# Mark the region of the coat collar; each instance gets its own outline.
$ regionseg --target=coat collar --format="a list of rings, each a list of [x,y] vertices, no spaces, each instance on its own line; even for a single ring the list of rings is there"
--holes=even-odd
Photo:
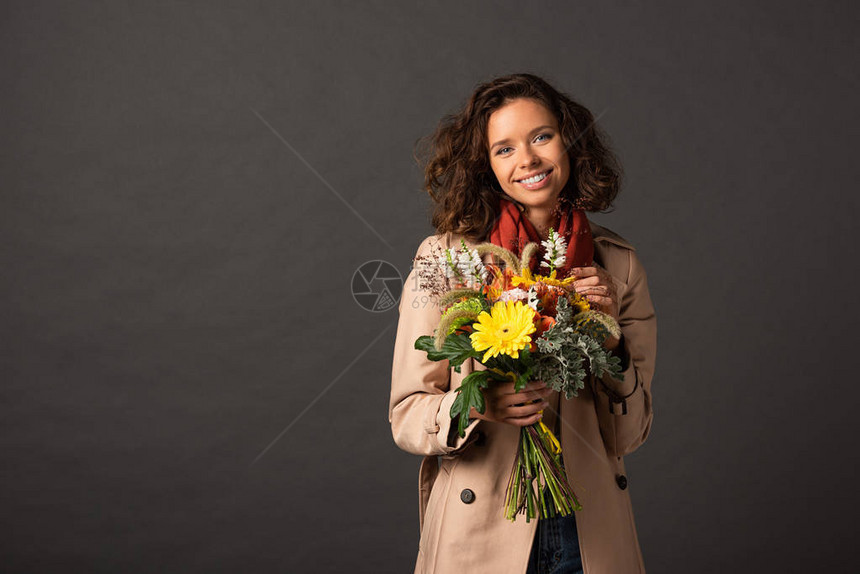
[[[594,242],[605,242],[612,243],[635,252],[635,248],[626,240],[612,231],[595,223],[589,219],[589,222]]]

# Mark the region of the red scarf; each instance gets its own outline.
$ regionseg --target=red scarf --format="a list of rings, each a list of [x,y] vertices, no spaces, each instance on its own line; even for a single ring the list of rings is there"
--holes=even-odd
[[[557,272],[557,279],[568,277],[569,269],[592,265],[594,250],[593,240],[588,220],[584,211],[573,207],[568,201],[561,199],[557,208],[556,222],[552,227],[567,241],[567,250],[565,264]],[[532,241],[540,244],[542,240],[533,225],[520,211],[516,204],[504,198],[500,198],[500,214],[490,234],[490,242],[507,249],[519,256],[523,246]],[[531,259],[530,266],[533,273],[541,272],[540,264],[543,259],[545,250],[542,245],[536,255]]]

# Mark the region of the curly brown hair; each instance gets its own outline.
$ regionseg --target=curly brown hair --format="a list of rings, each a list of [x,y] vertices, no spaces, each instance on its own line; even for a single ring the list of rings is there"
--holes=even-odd
[[[503,193],[490,165],[487,135],[488,119],[493,112],[515,99],[529,98],[545,105],[557,119],[563,143],[570,152],[571,177],[560,195],[578,208],[593,212],[609,210],[619,190],[621,179],[621,167],[615,155],[606,144],[608,138],[596,125],[592,114],[588,109],[557,90],[540,77],[530,74],[515,74],[499,77],[477,86],[463,109],[458,113],[445,116],[433,134],[420,140],[416,150],[416,158],[424,167],[425,178],[424,187],[435,203],[431,222],[439,234],[450,231],[478,241],[486,240],[499,213],[499,196]]]

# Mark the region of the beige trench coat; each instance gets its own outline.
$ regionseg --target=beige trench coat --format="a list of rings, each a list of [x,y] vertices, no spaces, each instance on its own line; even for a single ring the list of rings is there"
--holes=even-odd
[[[432,362],[412,345],[419,336],[432,334],[441,314],[439,309],[419,287],[415,264],[407,279],[400,302],[400,314],[393,359],[389,417],[395,442],[403,450],[424,457],[419,469],[419,510],[420,540],[415,573],[525,574],[537,523],[519,515],[514,523],[503,518],[505,490],[516,451],[520,429],[512,425],[480,420],[471,421],[464,438],[458,437],[449,413],[457,388],[465,375],[482,365],[470,360],[463,364],[460,374],[449,368],[447,361]],[[635,450],[648,436],[652,421],[651,384],[656,358],[656,319],[643,268],[632,245],[616,234],[591,222],[595,246],[595,262],[605,268],[614,279],[620,299],[620,323],[630,361],[621,383],[606,376],[600,382],[591,376],[579,396],[569,400],[555,392],[549,399],[551,407],[544,411],[544,422],[554,429],[558,412],[561,443],[568,477],[584,509],[575,513],[585,574],[621,574],[645,572],[636,532],[623,456]],[[433,246],[459,246],[461,237],[448,233],[425,238],[415,255],[427,255]]]

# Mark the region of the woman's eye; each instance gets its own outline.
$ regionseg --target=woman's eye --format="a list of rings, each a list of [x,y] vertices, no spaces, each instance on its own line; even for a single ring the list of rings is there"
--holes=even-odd
[[[551,134],[541,134],[535,138],[535,141],[546,141],[552,138]]]
[[[504,148],[500,148],[497,152],[496,151],[497,155],[501,155],[509,152],[511,148],[509,147],[502,147]]]

